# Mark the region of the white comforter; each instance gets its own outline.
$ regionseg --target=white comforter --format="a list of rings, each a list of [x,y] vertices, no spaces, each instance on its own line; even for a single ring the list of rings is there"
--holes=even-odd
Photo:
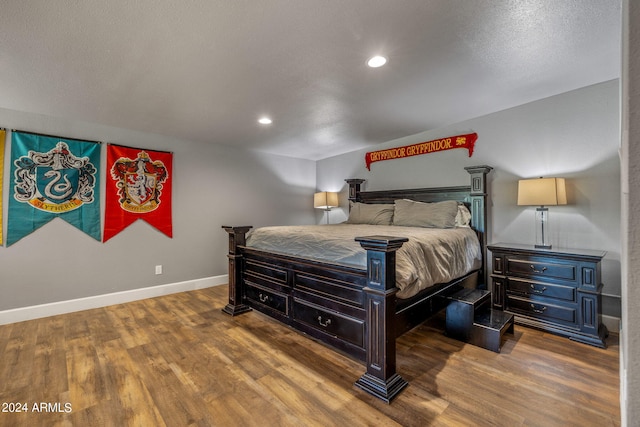
[[[448,229],[424,228],[395,226],[342,224],[330,225],[264,227],[249,231],[247,238],[247,246],[267,251],[366,269],[366,252],[354,238],[377,235],[410,238],[398,251],[396,258],[396,285],[399,289],[398,298],[407,298],[426,288],[435,284],[448,282],[481,266],[481,248],[475,232],[469,228],[463,227]]]

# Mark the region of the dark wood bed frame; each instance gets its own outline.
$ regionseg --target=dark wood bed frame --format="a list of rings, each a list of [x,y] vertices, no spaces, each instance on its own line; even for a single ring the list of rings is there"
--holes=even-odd
[[[229,303],[223,308],[224,312],[233,316],[255,309],[366,363],[366,372],[355,382],[356,386],[388,403],[409,384],[396,373],[396,338],[446,307],[448,296],[464,287],[482,287],[487,283],[485,266],[487,218],[487,175],[493,168],[483,165],[465,168],[472,178],[469,186],[380,191],[360,191],[363,180],[348,178],[349,200],[366,203],[392,203],[397,199],[410,199],[425,202],[456,200],[467,204],[472,214],[472,226],[476,231],[482,246],[483,260],[482,268],[448,283],[433,286],[409,299],[396,298],[397,289],[395,285],[396,252],[407,239],[388,236],[366,236],[355,238],[367,252],[367,270],[290,256],[270,253],[246,247],[246,234],[252,226],[223,226],[229,237]]]

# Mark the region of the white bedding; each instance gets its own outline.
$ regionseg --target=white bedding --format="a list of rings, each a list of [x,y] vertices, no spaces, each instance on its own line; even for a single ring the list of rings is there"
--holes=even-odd
[[[396,285],[399,289],[398,298],[407,298],[434,284],[448,282],[481,266],[481,248],[475,232],[467,227],[461,227],[446,229],[374,225],[342,224],[330,225],[264,227],[249,231],[246,246],[267,251],[366,269],[366,252],[354,238],[377,235],[410,238],[398,251],[396,258]]]

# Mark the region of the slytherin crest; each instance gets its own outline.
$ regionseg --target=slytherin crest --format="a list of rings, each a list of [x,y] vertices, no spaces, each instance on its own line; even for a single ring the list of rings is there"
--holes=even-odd
[[[38,152],[30,150],[27,156],[23,156],[15,160],[15,176],[14,197],[17,201],[31,204],[34,208],[51,213],[64,213],[78,208],[86,203],[92,203],[94,199],[94,189],[96,168],[87,156],[80,158],[73,155],[65,142],[59,141],[53,149],[48,152]]]

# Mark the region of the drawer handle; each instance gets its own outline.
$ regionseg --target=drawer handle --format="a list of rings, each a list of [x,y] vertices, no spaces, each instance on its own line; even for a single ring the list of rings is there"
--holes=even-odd
[[[530,284],[530,288],[532,293],[542,294],[547,289],[546,286],[544,286],[540,289],[536,288],[533,284]]]
[[[545,313],[543,312],[546,311],[547,307],[546,306],[542,306],[542,308],[537,308],[534,304],[530,304],[532,311],[539,314]]]
[[[269,296],[268,295],[264,295],[261,293],[260,292],[259,297],[260,301],[263,303],[267,302],[269,300]]]
[[[543,268],[539,270],[538,271],[532,263],[530,266],[532,272],[537,273],[544,273],[547,269],[547,267],[541,267]]]
[[[323,323],[322,316],[318,316],[318,321],[321,326],[326,327],[331,324],[331,320],[330,318],[328,319]]]

